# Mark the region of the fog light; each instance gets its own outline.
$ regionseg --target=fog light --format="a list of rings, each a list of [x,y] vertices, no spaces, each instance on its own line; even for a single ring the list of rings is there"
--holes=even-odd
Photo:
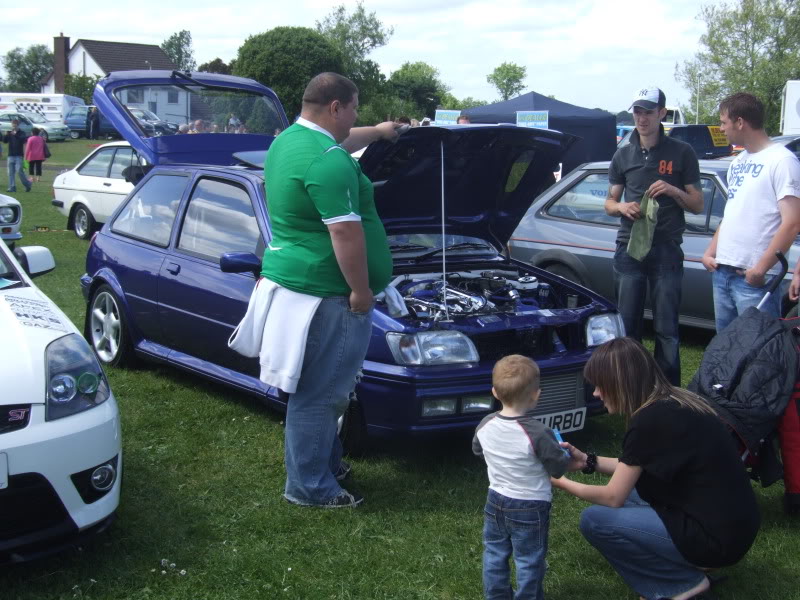
[[[427,400],[423,401],[422,410],[422,417],[430,417],[450,415],[455,414],[457,402],[455,398],[448,398],[442,399]]]
[[[114,468],[111,464],[105,464],[95,468],[91,475],[91,484],[94,489],[101,492],[109,490],[114,484],[116,476],[116,472]]]
[[[487,412],[493,409],[494,403],[494,398],[490,393],[489,395],[479,396],[468,396],[462,398],[462,413]]]

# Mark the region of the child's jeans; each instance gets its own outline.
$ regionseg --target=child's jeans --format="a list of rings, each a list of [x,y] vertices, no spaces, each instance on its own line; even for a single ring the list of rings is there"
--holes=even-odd
[[[484,531],[483,580],[484,592],[486,600],[540,600],[544,599],[543,582],[546,569],[546,557],[551,502],[508,498],[490,489],[485,507]],[[511,588],[509,560],[512,554],[516,565],[517,588],[516,595]]]

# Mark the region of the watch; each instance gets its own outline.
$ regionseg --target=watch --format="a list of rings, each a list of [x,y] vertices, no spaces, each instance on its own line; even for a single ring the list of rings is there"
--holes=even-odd
[[[582,469],[582,473],[589,475],[595,473],[596,470],[598,457],[595,453],[587,453],[586,462],[586,466]]]

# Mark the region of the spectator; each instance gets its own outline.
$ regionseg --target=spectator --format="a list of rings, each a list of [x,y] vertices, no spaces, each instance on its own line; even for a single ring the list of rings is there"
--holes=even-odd
[[[800,165],[791,151],[771,141],[764,129],[764,105],[758,98],[749,93],[736,93],[724,99],[719,108],[721,129],[731,144],[744,146],[744,150],[733,159],[728,169],[728,197],[722,219],[701,262],[712,274],[716,328],[719,332],[749,307],[757,305],[765,294],[770,282],[765,277],[778,271],[772,268],[777,261],[776,250],[786,253],[800,230]],[[777,318],[781,316],[781,293],[774,293],[762,308]]]
[[[637,91],[631,106],[636,127],[631,136],[629,145],[619,148],[614,154],[609,171],[609,193],[604,205],[608,215],[620,217],[621,226],[618,232],[614,262],[615,289],[617,302],[627,335],[641,342],[644,306],[649,284],[654,318],[655,342],[655,360],[673,385],[680,385],[679,320],[683,266],[682,237],[685,226],[684,210],[697,214],[704,210],[698,161],[690,145],[665,135],[661,122],[666,114],[664,93],[655,86]],[[654,231],[644,222],[636,226],[635,222],[646,215],[641,209],[642,201],[653,207],[657,220]],[[622,202],[623,191],[626,201]]]
[[[20,180],[25,188],[26,192],[30,192],[32,183],[25,175],[23,167],[24,150],[27,137],[25,133],[19,127],[19,120],[13,119],[11,123],[11,130],[6,133],[3,137],[3,142],[8,144],[7,164],[7,168],[9,183],[7,192],[16,192],[16,176],[18,175]]]
[[[234,113],[230,113],[227,123],[226,131],[230,133],[235,133],[242,122],[236,117]]]
[[[739,457],[732,436],[710,406],[701,397],[671,385],[647,350],[632,338],[616,338],[595,349],[583,372],[610,413],[622,414],[628,422],[620,459],[583,453],[568,443],[561,444],[571,452],[569,471],[598,472],[611,477],[606,485],[589,485],[565,478],[553,480],[553,485],[593,504],[581,513],[580,531],[642,599],[683,600],[700,597],[711,585],[705,571],[735,564],[748,552],[760,528],[759,508],[747,473]]]
[[[178,134],[186,134],[190,133],[190,125],[185,123],[179,126],[178,130]]]
[[[47,145],[45,141],[41,136],[39,128],[33,127],[32,134],[27,140],[25,147],[25,159],[29,165],[29,174],[32,182],[36,182],[40,181],[42,173],[42,164],[46,158],[49,150],[46,153]]]
[[[90,108],[89,112],[87,113],[86,130],[88,139],[93,140],[99,138],[100,114],[98,108],[95,106]]]
[[[206,125],[202,119],[198,119],[194,121],[192,129],[188,132],[191,134],[206,133]]]
[[[395,123],[400,124],[412,125],[411,124],[411,119],[407,116],[399,116],[395,121]]]
[[[465,114],[463,114],[459,116],[457,120],[457,124],[471,124],[471,120],[469,116]]]

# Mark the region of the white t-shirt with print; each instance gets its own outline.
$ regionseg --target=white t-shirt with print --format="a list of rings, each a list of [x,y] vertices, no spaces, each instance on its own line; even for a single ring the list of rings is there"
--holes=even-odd
[[[746,269],[755,266],[766,251],[781,223],[779,201],[788,196],[800,197],[800,163],[793,153],[780,144],[772,144],[766,148],[756,153],[743,152],[734,158],[728,170],[728,195],[717,245],[716,259],[719,264]],[[776,268],[769,272],[778,272]]]

